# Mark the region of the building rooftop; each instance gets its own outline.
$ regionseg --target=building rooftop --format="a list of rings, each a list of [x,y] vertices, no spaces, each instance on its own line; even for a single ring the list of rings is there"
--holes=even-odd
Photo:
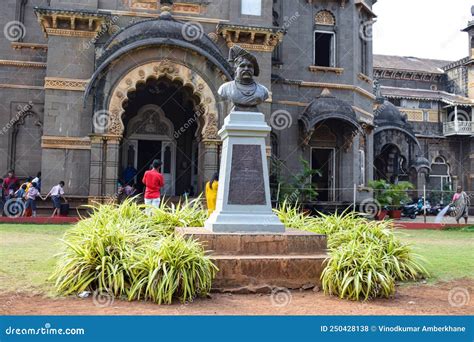
[[[397,87],[381,86],[381,91],[383,96],[389,98],[408,98],[420,100],[431,100],[440,101],[450,105],[459,105],[474,106],[474,100],[461,96],[453,94],[443,91],[437,91],[424,89],[402,88]]]
[[[387,55],[374,55],[374,60],[373,65],[375,69],[389,69],[420,72],[429,73],[436,73],[440,74],[444,73],[443,67],[453,62],[451,61],[431,59],[412,57],[397,56]]]

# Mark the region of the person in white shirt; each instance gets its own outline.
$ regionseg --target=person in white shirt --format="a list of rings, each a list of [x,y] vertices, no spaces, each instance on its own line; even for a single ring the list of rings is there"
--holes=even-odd
[[[38,172],[36,177],[34,178],[33,178],[32,182],[35,182],[37,184],[37,188],[41,193],[41,172]]]
[[[25,209],[31,208],[32,212],[32,216],[36,218],[36,213],[37,209],[36,204],[36,198],[39,197],[43,199],[40,194],[40,193],[37,188],[37,184],[34,182],[32,182],[30,187],[26,193],[26,204]],[[26,209],[23,214],[23,216],[26,216]]]
[[[67,200],[64,196],[64,190],[63,188],[65,184],[63,181],[60,181],[58,185],[52,187],[52,188],[49,193],[48,193],[44,199],[47,199],[50,195],[53,202],[53,205],[54,209],[52,214],[51,217],[54,217],[55,215],[59,215],[61,206],[61,199],[62,197],[67,204]]]

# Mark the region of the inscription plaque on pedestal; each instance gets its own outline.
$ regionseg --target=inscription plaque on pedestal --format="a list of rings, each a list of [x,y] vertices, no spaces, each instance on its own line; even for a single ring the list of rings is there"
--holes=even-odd
[[[262,160],[260,145],[234,144],[232,150],[232,156],[230,180],[229,191],[228,204],[235,205],[266,205],[266,201]]]

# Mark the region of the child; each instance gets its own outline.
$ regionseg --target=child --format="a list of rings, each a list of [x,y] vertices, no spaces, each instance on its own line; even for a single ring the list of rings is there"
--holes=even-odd
[[[37,184],[37,188],[40,193],[41,191],[41,172],[38,172],[36,177],[31,181],[34,182]]]
[[[52,187],[52,188],[49,193],[45,196],[44,200],[46,200],[50,195],[53,202],[53,205],[54,209],[52,214],[51,217],[53,217],[60,214],[61,204],[61,199],[62,197],[67,204],[67,200],[64,196],[64,190],[63,188],[65,184],[64,181],[60,181],[58,185]]]
[[[37,184],[34,182],[32,182],[26,194],[26,204],[25,209],[24,216],[26,216],[26,209],[31,209],[33,218],[34,217],[36,217],[36,213],[37,209],[36,204],[36,198],[39,197],[43,199],[40,194],[37,188]]]
[[[32,177],[28,177],[25,182],[20,186],[23,187],[23,185],[26,185],[26,192],[28,192],[32,184]]]
[[[23,199],[25,197],[27,190],[27,185],[25,184],[23,184],[20,189],[19,189],[14,193],[14,197],[19,199]]]
[[[15,184],[11,184],[8,189],[7,191],[6,200],[8,201],[10,199],[15,197],[15,188],[16,188]]]

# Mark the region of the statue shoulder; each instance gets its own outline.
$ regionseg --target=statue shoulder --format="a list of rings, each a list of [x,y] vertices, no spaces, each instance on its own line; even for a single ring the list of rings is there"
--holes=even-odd
[[[231,82],[227,82],[221,85],[218,91],[218,94],[221,96],[227,96],[231,94],[232,92],[232,90],[235,86],[234,81],[229,81]]]
[[[259,93],[263,94],[263,101],[267,100],[269,97],[269,92],[268,88],[267,88],[263,85],[258,83]]]

